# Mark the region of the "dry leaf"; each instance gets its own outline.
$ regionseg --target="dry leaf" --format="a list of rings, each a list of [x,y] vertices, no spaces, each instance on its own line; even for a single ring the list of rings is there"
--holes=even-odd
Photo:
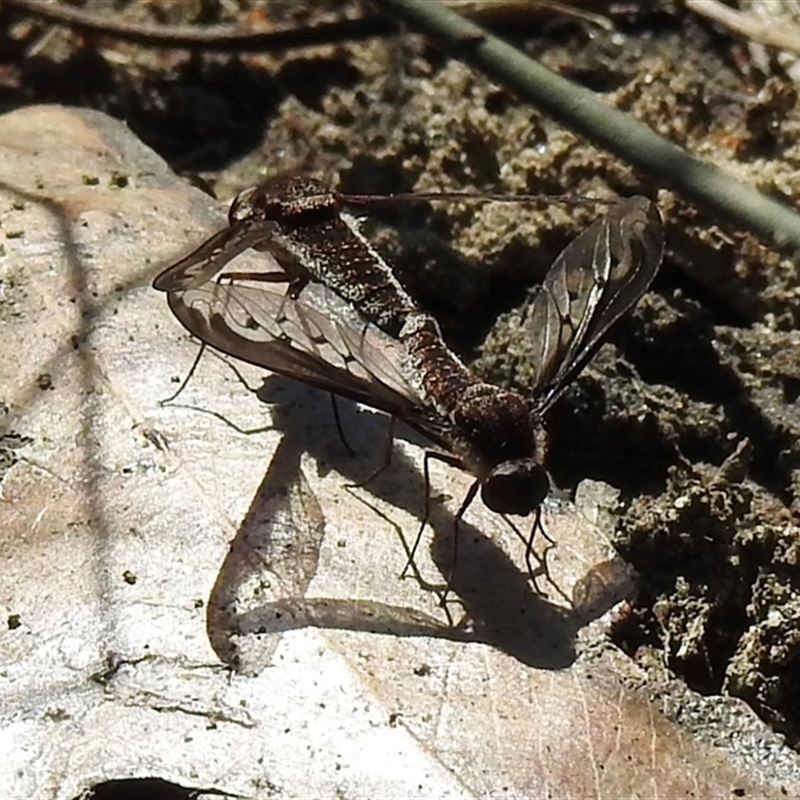
[[[553,583],[539,580],[547,595],[535,595],[524,571],[523,548],[504,521],[475,503],[466,518],[452,589],[463,605],[464,625],[452,628],[426,581],[441,588],[452,548],[452,515],[471,479],[439,464],[432,470],[435,513],[418,555],[421,581],[398,579],[422,512],[421,443],[405,431],[390,468],[365,489],[346,486],[366,478],[382,457],[384,417],[343,405],[345,434],[358,455],[351,458],[337,437],[327,396],[272,377],[255,396],[220,359],[206,357],[177,403],[161,407],[197,352],[149,283],[163,262],[201,240],[224,220],[223,209],[179,180],[121,124],[92,112],[33,106],[0,117],[0,221],[5,235],[0,288],[2,398],[7,405],[2,493],[2,595],[8,621],[0,637],[2,692],[0,783],[11,796],[69,798],[107,780],[153,776],[204,791],[250,797],[345,796],[362,797],[703,797],[799,795],[800,786],[694,739],[658,713],[642,674],[604,639],[605,613],[631,579],[597,531],[570,506],[549,505],[545,523],[556,544],[547,555]],[[242,367],[242,374],[257,385],[259,371]]]

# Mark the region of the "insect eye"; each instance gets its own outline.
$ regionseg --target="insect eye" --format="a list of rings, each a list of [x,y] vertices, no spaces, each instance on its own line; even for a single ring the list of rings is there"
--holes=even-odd
[[[481,488],[481,496],[486,506],[495,512],[527,515],[540,506],[549,491],[549,479],[545,469],[533,459],[527,458],[503,462],[493,469]]]

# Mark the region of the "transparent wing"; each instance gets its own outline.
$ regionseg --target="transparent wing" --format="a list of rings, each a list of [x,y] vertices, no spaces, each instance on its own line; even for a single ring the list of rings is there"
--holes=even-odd
[[[240,359],[313,386],[377,408],[401,419],[441,446],[449,448],[448,423],[426,404],[402,373],[399,366],[403,360],[402,345],[365,320],[323,285],[313,284],[305,288],[300,299],[294,299],[265,284],[251,285],[239,281],[225,284],[210,282],[186,291],[168,293],[168,304],[178,320],[194,335],[214,348]]]
[[[171,292],[184,291],[202,285],[223,269],[226,264],[245,250],[269,239],[276,227],[275,223],[264,220],[242,220],[231,225],[212,236],[191,253],[168,267],[155,278],[152,285],[157,290]]]
[[[606,217],[595,222],[569,244],[550,267],[542,286],[532,300],[525,322],[525,329],[533,344],[534,378],[534,410],[541,415],[551,406],[595,352],[607,330],[637,301],[650,285],[661,262],[664,244],[662,220],[655,204],[643,197],[635,196],[623,200],[611,209]]]

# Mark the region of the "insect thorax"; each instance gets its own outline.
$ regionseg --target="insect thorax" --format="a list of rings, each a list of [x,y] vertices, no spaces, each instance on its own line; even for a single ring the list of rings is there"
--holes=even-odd
[[[453,413],[453,421],[457,427],[465,450],[464,456],[467,460],[474,461],[477,474],[485,474],[502,462],[534,457],[536,450],[535,424],[527,402],[519,393],[480,382],[469,387]]]

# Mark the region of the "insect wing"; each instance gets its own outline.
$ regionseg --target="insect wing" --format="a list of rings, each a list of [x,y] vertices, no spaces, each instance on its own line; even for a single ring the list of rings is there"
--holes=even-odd
[[[663,256],[663,225],[657,207],[644,197],[635,196],[621,201],[605,218],[594,223],[569,244],[549,269],[542,286],[532,301],[526,323],[533,345],[533,359],[537,372],[534,379],[535,408],[539,414],[551,406],[595,352],[604,334],[646,291],[654,277]]]
[[[400,371],[403,345],[390,337],[365,320],[323,285],[313,284],[305,288],[301,299],[294,299],[263,285],[251,286],[241,282],[222,284],[213,282],[186,291],[167,294],[170,308],[181,323],[194,335],[211,346],[232,356],[315,387],[368,405],[398,417],[441,446],[448,446],[447,423],[425,404]]]
[[[245,250],[267,240],[274,233],[275,223],[261,220],[242,220],[213,235],[190,254],[171,265],[156,277],[152,284],[155,289],[168,292],[184,291],[202,285],[223,269],[226,264]]]

